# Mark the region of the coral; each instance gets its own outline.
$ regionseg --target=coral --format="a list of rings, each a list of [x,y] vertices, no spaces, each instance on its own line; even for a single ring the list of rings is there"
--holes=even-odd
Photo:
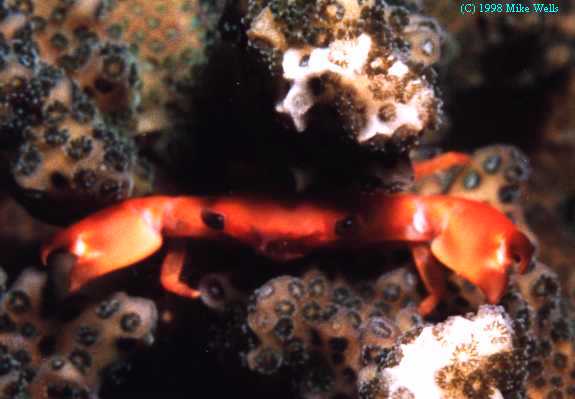
[[[389,6],[383,2],[350,0],[314,1],[308,3],[254,0],[248,3],[247,18],[249,44],[261,52],[262,58],[274,74],[280,75],[289,86],[287,93],[277,102],[276,111],[287,116],[298,132],[308,130],[309,123],[322,108],[329,107],[335,110],[346,132],[357,142],[378,145],[386,143],[405,149],[413,145],[424,131],[434,129],[440,120],[440,101],[436,96],[429,68],[440,58],[442,31],[433,19],[424,17],[408,6]]]
[[[82,1],[70,3],[51,0],[40,2],[29,2],[29,7],[24,7],[20,4],[15,4],[12,10],[13,16],[4,19],[4,25],[13,30],[15,25],[11,20],[15,19],[21,24],[13,33],[3,28],[4,37],[10,45],[12,40],[23,40],[25,45],[31,50],[36,50],[37,56],[45,64],[60,69],[84,91],[92,97],[97,108],[105,113],[117,116],[118,120],[122,119],[127,120],[139,102],[139,76],[136,60],[125,45],[101,40],[93,28],[103,16],[105,1]]]
[[[362,398],[427,398],[432,399],[479,398],[501,398],[506,382],[500,376],[509,365],[515,365],[515,356],[513,343],[515,338],[512,322],[501,307],[484,305],[480,307],[476,315],[464,317],[460,316],[450,317],[444,322],[422,328],[395,346],[396,364],[385,367],[381,365],[376,369],[369,367],[360,372],[358,385]],[[521,383],[521,375],[517,375],[517,386]]]
[[[138,0],[63,2],[59,0],[48,0],[40,2],[27,2],[28,6],[17,3],[14,7],[28,18],[42,60],[51,65],[58,65],[65,69],[82,88],[96,97],[98,108],[104,112],[130,114],[138,108],[143,118],[149,121],[148,111],[157,116],[176,93],[176,84],[178,80],[190,77],[191,67],[203,63],[211,29],[215,23],[221,3],[217,1],[210,5],[193,0],[161,0],[152,3]],[[146,123],[137,120],[139,132],[147,132]]]
[[[157,320],[157,313],[154,303],[150,300],[128,296],[123,293],[118,293],[97,304],[87,306],[77,318],[67,322],[45,317],[47,273],[26,269],[1,299],[0,352],[1,365],[0,390],[4,397],[18,397],[25,393],[34,398],[59,398],[63,397],[96,398],[103,380],[118,378],[127,367],[126,356],[140,345],[149,345],[153,340],[153,334]]]
[[[575,379],[571,372],[574,365],[574,333],[571,321],[573,316],[570,305],[562,294],[557,274],[541,263],[537,263],[532,271],[523,278],[517,280],[517,289],[524,301],[518,300],[518,295],[511,293],[503,301],[511,316],[524,322],[526,327],[525,337],[532,338],[526,346],[528,350],[528,373],[527,392],[529,396],[534,398],[545,397],[556,397],[562,393],[567,398],[575,392]]]
[[[202,277],[198,284],[198,288],[201,293],[201,299],[206,306],[219,312],[227,311],[225,310],[230,304],[243,303],[247,302],[248,298],[248,294],[236,287],[232,282],[233,275],[229,273],[208,273]]]
[[[204,63],[206,56],[205,51],[210,42],[210,32],[217,19],[221,1],[203,2],[196,0],[164,0],[151,2],[143,0],[125,0],[116,2],[101,23],[100,33],[109,39],[124,42],[137,53],[142,87],[142,111],[138,117],[138,132],[144,133],[155,130],[171,123],[165,108],[173,101],[178,92],[177,84],[182,80],[193,78],[191,68]]]
[[[304,397],[331,397],[339,395],[356,396],[356,380],[361,364],[372,361],[382,354],[382,338],[389,347],[400,334],[423,323],[415,306],[419,298],[416,292],[416,275],[403,267],[382,275],[373,282],[350,283],[341,277],[331,278],[313,268],[300,278],[288,276],[277,277],[257,289],[247,305],[247,324],[252,334],[251,345],[246,355],[247,366],[256,372],[267,375],[276,373],[280,370],[290,370],[296,373],[299,394]],[[237,318],[236,323],[245,323],[246,319]],[[204,296],[211,296],[204,290]],[[370,344],[377,341],[378,346]]]
[[[67,11],[58,9],[69,17],[67,28],[73,29],[76,35],[70,38],[70,53],[66,53],[68,46],[59,47],[57,37],[64,41],[68,41],[52,31],[61,25],[52,14],[49,24],[42,24],[40,15],[28,16],[15,9],[4,9],[4,19],[0,27],[2,34],[2,68],[0,101],[2,105],[2,140],[20,146],[12,170],[16,182],[27,192],[47,195],[52,198],[96,199],[101,202],[115,201],[150,190],[151,176],[146,167],[138,160],[134,144],[123,134],[121,126],[111,123],[112,114],[131,107],[136,95],[137,76],[133,59],[126,49],[115,45],[96,42],[90,34],[81,29],[85,10],[78,4]],[[38,7],[39,12],[46,11],[47,3],[41,3],[46,7]]]
[[[348,276],[329,277],[317,270],[308,271],[301,278],[286,276],[275,278],[256,290],[247,307],[247,316],[237,309],[245,301],[227,277],[220,276],[216,289],[202,288],[207,304],[225,313],[228,305],[234,304],[233,323],[247,324],[250,344],[244,357],[249,368],[262,374],[275,374],[279,371],[290,371],[297,382],[298,396],[318,398],[339,396],[364,398],[427,397],[477,398],[525,396],[530,398],[569,397],[575,389],[574,381],[570,373],[573,368],[573,333],[571,323],[572,312],[555,273],[540,262],[533,262],[526,274],[512,276],[511,283],[499,307],[482,307],[486,299],[476,287],[455,274],[450,275],[450,288],[439,314],[464,314],[479,311],[477,315],[451,318],[446,322],[423,327],[422,322],[412,305],[419,302],[416,276],[403,267],[362,283],[351,283]],[[469,164],[439,171],[422,179],[413,189],[420,194],[446,194],[487,202],[504,212],[531,235],[523,215],[526,186],[531,169],[525,155],[515,147],[498,145],[480,149],[473,154]],[[210,292],[217,293],[218,301],[214,301]],[[431,360],[421,363],[421,356]]]
[[[235,288],[230,289],[228,276],[217,277],[217,297],[226,299],[216,305],[236,328],[227,332],[234,335],[246,332],[244,322],[248,327],[249,346],[245,356],[247,366],[256,372],[267,375],[290,371],[297,382],[298,396],[318,398],[330,397],[389,398],[404,397],[423,398],[466,398],[527,397],[532,398],[569,397],[575,388],[571,372],[574,366],[572,310],[562,293],[557,275],[542,263],[536,262],[525,275],[514,275],[507,293],[498,306],[484,305],[485,299],[478,289],[456,275],[450,277],[451,289],[441,314],[462,314],[467,316],[453,316],[443,323],[424,324],[412,304],[418,300],[416,275],[403,267],[382,275],[378,278],[350,283],[348,277],[329,277],[315,269],[307,272],[301,278],[286,276],[275,278],[256,290],[247,307],[247,315],[238,309],[247,306]],[[206,284],[203,295],[210,297]]]
[[[444,170],[415,183],[417,194],[445,194],[488,203],[503,212],[539,245],[537,255],[559,273],[535,261],[525,275],[510,274],[511,282],[499,306],[487,306],[480,290],[448,270],[449,290],[426,324],[415,309],[424,290],[413,265],[394,261],[391,268],[369,259],[369,268],[383,275],[367,279],[354,265],[336,263],[337,273],[324,265],[290,277],[273,262],[255,260],[280,269],[263,272],[248,261],[250,287],[267,280],[248,300],[250,289],[234,286],[231,273],[205,275],[198,284],[204,304],[224,317],[229,341],[248,340],[239,357],[259,377],[285,375],[295,380],[297,396],[316,399],[453,398],[559,398],[575,396],[573,309],[560,288],[573,289],[573,232],[555,233],[555,224],[575,231],[575,202],[573,152],[575,21],[569,0],[557,2],[563,12],[555,18],[532,15],[460,16],[453,2],[429,0],[228,0],[228,8],[240,11],[236,26],[223,19],[218,30],[238,41],[222,45],[216,57],[207,52],[222,0],[0,0],[0,151],[14,153],[11,172],[16,183],[28,193],[41,198],[111,202],[151,192],[151,173],[140,158],[133,136],[143,143],[160,131],[171,140],[177,123],[185,123],[190,146],[181,146],[182,159],[169,164],[195,194],[271,192],[273,201],[282,200],[292,169],[294,185],[338,206],[344,195],[375,186],[394,193],[411,183],[408,155],[425,133],[435,132],[444,118],[436,69],[445,66],[447,91],[465,91],[484,106],[492,105],[478,90],[550,91],[547,84],[571,68],[564,90],[548,104],[554,110],[539,141],[532,145],[538,167],[531,182],[526,179],[532,171],[524,154],[515,147],[498,145],[477,150],[468,165]],[[27,269],[0,300],[0,397],[97,397],[105,381],[125,369],[128,348],[150,343],[158,318],[154,302],[118,293],[65,319],[57,314],[80,297],[53,304],[46,288],[48,274]],[[150,294],[179,304],[162,314],[173,335],[190,335],[175,343],[165,340],[178,354],[197,346],[205,325],[174,332],[194,304],[159,293],[152,277]],[[13,213],[13,204],[1,202],[2,240],[39,241],[51,229]],[[261,253],[287,258],[301,250],[298,240],[274,240],[274,234],[259,234],[251,221],[266,214],[258,201],[242,221]],[[239,210],[224,214],[208,209],[216,203],[209,198],[196,218],[210,237],[234,222]],[[523,119],[476,112],[498,126],[491,134],[499,140],[509,125],[517,132],[534,117],[521,106]],[[189,385],[187,375],[201,368],[221,381],[221,370],[210,370],[204,361],[186,355],[185,374],[168,375],[176,384]],[[198,295],[184,273],[166,267],[162,283],[171,278],[171,286]],[[127,257],[133,256],[146,241],[129,228]],[[92,231],[117,233],[134,215],[125,216]],[[204,62],[210,62],[207,75],[226,88],[196,78]],[[473,135],[474,121],[459,117],[469,129],[455,129],[460,137]],[[146,209],[138,215],[144,223],[166,212]],[[354,219],[337,219],[336,235],[353,225]],[[86,261],[82,270],[105,272],[111,263],[95,266]],[[211,101],[192,99],[199,84]],[[239,263],[225,249],[222,263]],[[189,227],[181,221],[173,229],[179,233]],[[169,181],[167,191],[184,192]],[[219,171],[240,176],[220,179]],[[401,219],[391,211],[384,221]],[[229,89],[233,96],[212,94]],[[194,380],[193,394],[202,396]],[[7,277],[0,273],[0,291]],[[78,239],[79,246],[96,241]],[[477,107],[460,107],[472,114]],[[205,179],[198,186],[195,173]],[[152,267],[158,258],[145,261]]]
[[[501,304],[512,319],[517,338],[516,349],[520,351],[523,365],[528,373],[524,388],[529,398],[568,397],[575,391],[575,380],[571,374],[574,364],[574,332],[570,320],[572,320],[572,310],[567,298],[562,293],[560,283],[556,273],[540,262],[536,262],[528,273],[522,276],[516,276]],[[473,287],[453,276],[452,281],[457,288],[460,296],[457,302],[466,304],[467,309],[472,309],[482,302],[482,297]]]
[[[180,97],[177,92],[183,81],[194,79],[193,68],[204,61],[210,28],[215,24],[219,1],[209,6],[198,1],[168,0],[150,2],[135,0],[109,1],[105,0],[68,2],[57,0],[41,1],[8,1],[3,3],[0,30],[2,34],[2,72],[0,76],[2,112],[2,142],[21,145],[13,171],[17,183],[28,192],[48,194],[51,198],[95,199],[98,203],[114,201],[150,192],[152,176],[149,169],[138,157],[135,145],[128,136],[171,128],[174,119],[168,109]]]

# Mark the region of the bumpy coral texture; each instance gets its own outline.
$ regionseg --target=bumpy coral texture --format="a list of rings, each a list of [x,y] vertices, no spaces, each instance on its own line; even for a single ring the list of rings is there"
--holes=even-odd
[[[574,381],[570,373],[573,368],[573,347],[574,343],[573,328],[569,323],[572,313],[567,298],[562,294],[558,277],[551,269],[539,262],[535,262],[531,271],[522,276],[515,276],[508,292],[501,302],[512,319],[515,332],[513,357],[508,366],[508,374],[499,376],[510,384],[506,394],[526,392],[529,398],[568,397],[575,392]],[[526,186],[530,170],[526,157],[516,147],[497,145],[479,149],[472,156],[471,162],[465,167],[456,167],[424,179],[415,187],[416,192],[427,194],[443,193],[481,201],[486,201],[506,214],[520,226],[534,241],[538,241],[525,221],[524,212],[525,198],[530,196],[532,188]],[[457,314],[473,311],[485,301],[482,294],[474,287],[453,274],[451,278],[453,296],[447,302],[447,307]],[[464,397],[462,392],[466,389],[465,380],[455,378],[451,387],[456,397]],[[468,393],[467,397],[484,397],[479,393]],[[526,380],[525,384],[519,384],[525,374]],[[518,380],[511,384],[512,377]],[[482,388],[483,382],[475,387]],[[546,247],[542,246],[541,251],[545,252]]]
[[[496,375],[502,373],[502,369],[514,363],[514,333],[512,322],[501,307],[483,305],[475,315],[465,317],[459,316],[450,317],[444,322],[422,328],[409,339],[398,343],[396,347],[397,365],[390,367],[368,367],[361,372],[359,383],[362,398],[427,398],[431,399],[480,398],[501,398],[502,394],[498,387],[503,382]]]
[[[417,293],[417,276],[404,267],[380,276],[375,282],[367,281],[351,284],[344,277],[330,278],[314,269],[299,277],[284,276],[271,280],[255,292],[248,306],[247,324],[251,337],[246,359],[249,368],[265,375],[290,371],[297,382],[297,397],[330,398],[339,395],[350,398],[394,398],[401,393],[416,398],[426,398],[413,385],[413,360],[396,369],[405,355],[402,349],[422,333],[423,323],[414,306],[420,299]],[[525,333],[515,334],[516,326],[501,309],[483,311],[480,317],[492,320],[487,324],[502,328],[491,330],[500,334],[492,340],[497,342],[492,352],[481,353],[478,342],[458,342],[464,339],[470,340],[471,324],[451,329],[445,326],[434,325],[427,328],[444,335],[444,350],[454,352],[453,356],[438,356],[432,357],[442,364],[425,371],[419,364],[419,383],[426,379],[435,391],[454,398],[483,398],[484,392],[522,393],[527,373],[528,343]],[[472,311],[484,302],[482,296],[468,284],[456,279],[448,308],[457,313]],[[220,298],[223,292],[231,291],[226,301],[229,305],[242,300],[233,289],[223,287],[221,282],[216,290]],[[234,317],[233,323],[243,324],[246,319],[236,310],[227,314]],[[482,339],[492,339],[484,331]],[[525,280],[530,281],[535,277],[530,274]],[[468,294],[458,293],[457,287]],[[497,341],[502,335],[506,340]],[[236,335],[242,328],[233,331]],[[474,359],[466,356],[477,355]]]
[[[154,1],[136,0],[121,0],[111,4],[109,12],[102,20],[98,30],[107,40],[123,42],[137,55],[141,83],[142,87],[140,111],[137,120],[137,130],[140,134],[170,127],[174,115],[168,111],[179,96],[178,86],[183,81],[189,81],[195,78],[194,67],[203,64],[206,58],[206,49],[212,41],[212,28],[216,25],[222,0],[204,2],[197,0],[159,0]]]
[[[141,190],[148,191],[148,180],[138,162],[133,144],[121,135],[116,128],[107,121],[108,117],[100,110],[105,102],[116,103],[119,109],[128,106],[137,75],[131,66],[129,54],[122,48],[109,45],[93,47],[94,41],[90,34],[74,25],[77,34],[73,55],[64,53],[68,46],[59,47],[56,33],[50,36],[50,30],[56,22],[46,25],[18,10],[4,7],[3,20],[0,26],[2,34],[2,87],[1,91],[3,140],[20,145],[12,170],[16,182],[24,189],[30,192],[47,194],[54,198],[74,196],[78,198],[99,198],[105,201],[121,199]],[[82,14],[73,9],[81,15],[70,12],[70,23],[77,23]],[[105,86],[106,90],[92,90],[92,83],[96,88]],[[135,77],[128,80],[126,74]],[[52,40],[45,40],[47,34]]]
[[[524,389],[530,399],[569,397],[575,394],[575,381],[571,373],[575,365],[573,357],[574,331],[569,321],[572,317],[570,298],[562,293],[560,280],[555,272],[537,260],[527,274],[514,277],[508,292],[501,302],[512,319],[517,338],[515,345],[521,359],[520,366],[526,370],[527,378]],[[535,241],[539,242],[541,255],[550,260],[561,261],[570,255],[567,249],[561,256],[554,256],[548,246],[556,249],[558,244],[549,241],[557,235],[536,237],[525,220],[523,209],[528,198],[528,204],[540,198],[554,198],[552,194],[547,194],[541,186],[541,176],[527,185],[530,168],[524,155],[514,147],[500,145],[482,148],[475,152],[469,165],[464,168],[457,168],[425,179],[415,189],[427,194],[440,192],[488,202],[509,216]],[[457,293],[448,305],[458,314],[475,309],[484,302],[483,295],[474,287],[456,276],[451,276],[453,292]],[[553,226],[546,226],[544,231],[557,231]],[[558,207],[541,200],[540,204],[550,207]],[[562,281],[563,285],[569,287],[569,281]],[[550,150],[539,151],[541,156]],[[542,214],[537,218],[545,216],[545,212],[539,210]],[[549,224],[551,219],[547,219],[544,223]],[[564,179],[562,175],[554,178]],[[539,225],[536,231],[542,231]],[[564,173],[569,174],[569,168]]]
[[[318,0],[305,3],[270,0],[251,0],[248,7],[249,29],[247,33],[250,43],[260,51],[273,72],[281,75],[288,84],[289,90],[278,99],[276,111],[287,116],[297,131],[304,132],[318,110],[327,107],[335,110],[348,134],[360,143],[392,143],[403,147],[411,145],[425,131],[434,129],[439,119],[440,100],[436,96],[430,67],[440,58],[442,32],[434,20],[421,16],[406,6],[390,6],[382,1],[334,0]]]
[[[157,311],[153,302],[142,298],[130,297],[123,293],[118,293],[97,304],[89,306],[74,320],[64,323],[57,319],[44,317],[47,274],[31,269],[25,269],[0,302],[0,390],[2,397],[15,398],[26,394],[34,398],[97,398],[102,381],[118,378],[128,365],[126,361],[129,353],[139,346],[151,344],[157,320]]]
[[[214,14],[210,8],[195,1],[123,1],[86,0],[70,2],[55,0],[41,1],[13,1],[2,4],[1,34],[1,87],[2,141],[6,146],[21,145],[13,167],[15,181],[29,192],[48,194],[55,198],[96,199],[101,202],[114,201],[150,192],[152,173],[138,158],[136,148],[129,136],[166,129],[170,126],[169,103],[175,101],[178,82],[192,77],[192,66],[202,62],[207,38],[207,27],[214,24]]]
[[[557,275],[544,264],[537,262],[529,273],[515,278],[501,302],[512,320],[517,337],[515,348],[522,361],[517,364],[525,369],[527,379],[523,388],[529,398],[537,399],[542,398],[569,397],[575,393],[575,380],[570,372],[575,368],[574,351],[574,331],[570,321],[573,316],[568,297],[563,296]],[[460,305],[464,303],[472,308],[482,302],[481,297],[475,289],[459,279],[453,277],[454,286],[459,288],[460,297],[457,301]]]
[[[452,398],[528,397],[534,399],[569,397],[575,392],[575,381],[570,373],[575,366],[573,328],[569,322],[572,316],[567,297],[562,294],[557,274],[538,261],[527,274],[515,276],[499,306],[481,306],[486,302],[478,289],[455,275],[450,276],[450,291],[443,308],[446,314],[466,314],[479,311],[478,315],[452,318],[445,323],[424,326],[413,305],[420,300],[417,290],[417,276],[407,269],[401,268],[383,275],[379,279],[351,284],[344,277],[330,278],[315,269],[300,277],[283,276],[271,280],[256,291],[248,306],[247,317],[239,308],[245,307],[245,300],[223,275],[203,286],[206,303],[234,318],[228,322],[236,325],[231,334],[247,331],[251,341],[245,356],[248,367],[264,375],[290,371],[297,382],[297,397],[329,398],[339,395],[350,398],[383,399],[400,397],[415,398],[441,397]],[[423,357],[434,361],[421,362]],[[421,391],[424,381],[427,388]]]
[[[312,268],[301,277],[283,276],[273,279],[255,291],[247,306],[247,317],[234,311],[235,323],[242,325],[247,322],[251,338],[246,355],[247,367],[266,376],[282,371],[293,373],[297,386],[298,396],[310,398],[345,397],[357,397],[357,375],[364,364],[386,358],[393,363],[393,356],[386,351],[402,333],[421,325],[422,320],[417,311],[416,305],[420,299],[416,289],[417,276],[406,268],[401,268],[382,275],[373,282],[365,281],[352,284],[342,277],[330,277]],[[231,287],[219,283],[218,293],[229,292],[225,301],[229,305],[241,300]],[[215,306],[213,300],[204,300],[212,306],[221,309],[221,301]],[[204,296],[211,297],[207,284]]]

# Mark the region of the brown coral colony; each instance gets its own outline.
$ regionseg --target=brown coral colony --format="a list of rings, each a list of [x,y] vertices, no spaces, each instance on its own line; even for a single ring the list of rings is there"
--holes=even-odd
[[[568,0],[558,0],[559,15],[460,15],[452,1],[433,0],[0,0],[0,219],[0,253],[6,253],[0,264],[0,399],[92,399],[118,397],[237,396],[320,399],[565,399],[575,397],[574,263],[575,187],[572,183],[575,145],[575,6]],[[512,102],[531,108],[516,115]],[[509,102],[504,117],[492,109]],[[21,267],[36,262],[46,268]]]

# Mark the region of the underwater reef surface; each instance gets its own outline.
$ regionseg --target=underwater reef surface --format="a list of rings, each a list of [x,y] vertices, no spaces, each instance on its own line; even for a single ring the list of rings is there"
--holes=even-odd
[[[559,0],[557,15],[461,15],[454,2],[418,0],[0,0],[0,398],[171,398],[236,396],[329,399],[440,398],[567,398],[575,396],[574,322],[572,297],[575,292],[575,4]],[[191,223],[183,206],[172,229],[162,230],[167,246],[137,256],[140,243],[150,239],[127,216],[125,229],[108,238],[109,229],[80,231],[80,235],[121,243],[132,242],[125,251],[136,266],[89,278],[81,290],[69,290],[81,271],[79,253],[110,260],[102,270],[118,270],[116,253],[99,253],[88,237],[67,254],[57,251],[43,267],[40,248],[56,234],[86,216],[129,199],[157,195],[193,195],[216,207],[220,199],[237,206],[236,198],[265,197],[283,206],[267,222],[306,231],[281,218],[293,204],[325,204],[326,211],[345,209],[350,216],[338,221],[332,233],[341,239],[357,233],[366,211],[348,198],[390,198],[408,193],[424,200],[431,196],[487,204],[505,216],[534,245],[535,254],[524,274],[511,267],[488,284],[475,285],[464,278],[489,271],[469,258],[467,271],[441,265],[431,251],[395,242],[370,247],[323,247],[300,260],[310,237],[287,241],[255,228],[241,213],[200,212],[204,240],[171,241]],[[449,251],[470,247],[481,231],[498,231],[493,218],[464,223]],[[235,222],[252,229],[255,250],[230,239],[211,240]],[[166,283],[165,258],[175,260],[187,248],[183,271]],[[416,231],[437,222],[419,216],[403,227]],[[379,222],[385,226],[406,223],[401,211]],[[158,214],[152,205],[137,216],[152,225]],[[452,164],[433,164],[451,151],[460,153]],[[485,286],[503,288],[495,304]],[[436,304],[427,296],[442,287]]]

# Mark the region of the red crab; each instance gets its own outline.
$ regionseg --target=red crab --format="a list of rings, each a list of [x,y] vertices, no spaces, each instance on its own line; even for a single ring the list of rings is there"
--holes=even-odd
[[[444,265],[480,288],[490,303],[498,303],[508,283],[509,271],[515,264],[523,274],[531,260],[534,248],[528,239],[507,217],[491,206],[480,202],[442,195],[424,196],[409,194],[379,195],[360,195],[352,201],[353,205],[342,208],[325,203],[311,202],[287,203],[282,201],[243,197],[206,198],[190,196],[154,196],[128,200],[92,215],[57,234],[42,250],[42,261],[47,265],[50,254],[57,250],[66,250],[77,258],[70,274],[69,291],[74,292],[91,280],[112,271],[132,265],[157,251],[162,245],[164,236],[217,239],[223,237],[231,237],[253,248],[263,255],[281,261],[299,258],[320,247],[346,247],[359,248],[389,242],[402,242],[410,246],[417,269],[429,294],[418,307],[423,315],[431,312],[445,293]],[[197,298],[200,292],[179,281],[186,251],[182,246],[170,248],[161,268],[161,283],[167,290],[186,297]],[[415,165],[416,179],[437,171],[469,162],[467,154],[448,153]]]

